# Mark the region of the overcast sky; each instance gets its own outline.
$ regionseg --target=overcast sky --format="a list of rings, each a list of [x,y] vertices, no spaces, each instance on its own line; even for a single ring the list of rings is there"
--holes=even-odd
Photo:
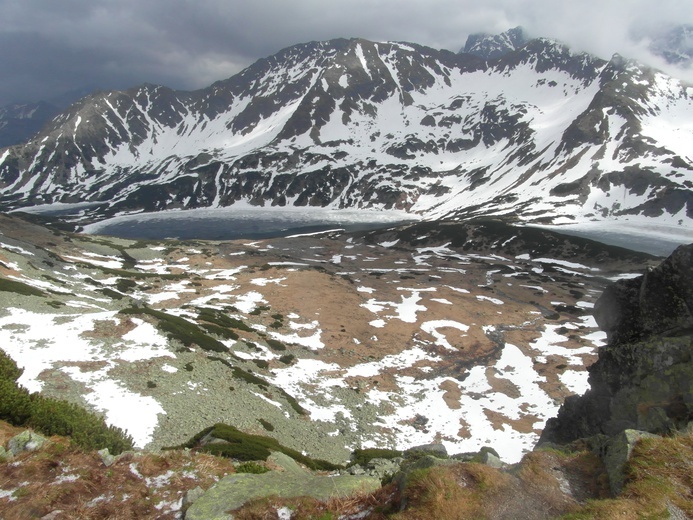
[[[341,37],[359,37],[379,41],[408,41],[457,52],[470,34],[477,32],[497,33],[521,24],[530,35],[553,37],[607,59],[615,52],[645,60],[644,43],[635,44],[629,35],[672,23],[693,23],[693,0],[251,0],[0,0],[0,106],[13,101],[45,99],[81,87],[126,88],[146,82],[161,84],[180,89],[196,89],[231,76],[257,60],[292,44]]]

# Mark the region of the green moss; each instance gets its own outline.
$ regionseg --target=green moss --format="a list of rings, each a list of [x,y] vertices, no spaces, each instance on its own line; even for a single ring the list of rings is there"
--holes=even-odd
[[[45,297],[46,295],[44,292],[36,288],[21,282],[17,281],[0,278],[0,291],[11,292],[26,296],[34,296]]]

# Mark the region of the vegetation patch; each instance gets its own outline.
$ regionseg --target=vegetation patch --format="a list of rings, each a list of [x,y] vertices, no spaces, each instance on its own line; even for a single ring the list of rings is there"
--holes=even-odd
[[[297,451],[282,445],[275,439],[270,437],[245,433],[232,426],[221,423],[218,423],[206,429],[196,435],[180,448],[196,449],[210,453],[243,461],[251,461],[266,460],[272,452],[280,452],[285,454],[311,469],[318,470],[333,471],[342,467],[323,460],[310,458]],[[201,445],[202,441],[210,437],[225,441]]]
[[[282,355],[279,359],[279,361],[287,365],[290,365],[297,358],[292,354],[284,354],[286,355]]]
[[[46,295],[43,291],[19,281],[9,280],[4,278],[0,278],[0,291],[11,292],[26,296],[34,296],[45,297]]]
[[[116,287],[121,293],[129,292],[137,286],[137,284],[134,280],[127,278],[119,278],[116,283]]]
[[[274,427],[271,423],[261,418],[257,420],[261,423],[261,424],[265,430],[270,431],[274,431],[275,428]]]
[[[255,385],[264,391],[268,391],[271,385],[265,380],[251,373],[233,365],[225,359],[214,356],[209,356],[208,359],[220,362],[224,364],[232,370],[233,377],[245,381],[246,383]],[[281,388],[276,388],[276,391],[282,395],[282,396],[297,413],[303,415],[308,415],[308,412],[302,407],[300,405],[296,399]]]
[[[286,350],[286,346],[281,342],[277,340],[273,339],[267,339],[266,342],[269,347],[276,351],[284,351]]]
[[[371,449],[358,449],[353,451],[350,465],[358,465],[365,466],[374,458],[392,459],[403,456],[403,452],[398,450],[373,448]]]
[[[250,461],[240,464],[235,467],[237,473],[263,474],[268,472],[271,470],[265,466],[254,461]]]
[[[189,347],[194,344],[204,350],[216,352],[227,352],[230,350],[224,344],[204,333],[199,326],[183,318],[146,307],[130,307],[120,311],[121,314],[128,315],[136,315],[143,314],[151,316],[158,320],[157,327],[163,332],[167,333],[170,338],[180,341],[184,346]]]
[[[241,320],[229,316],[213,309],[202,309],[199,313],[198,318],[199,320],[216,325],[221,328],[229,328],[249,332],[254,332],[251,328]]]
[[[120,299],[124,298],[124,295],[112,289],[108,288],[103,288],[103,289],[99,291],[106,296],[112,299],[120,300]]]
[[[107,449],[114,455],[133,448],[133,439],[119,428],[107,425],[102,418],[72,403],[42,396],[37,393],[30,393],[25,389],[18,386],[17,381],[23,371],[17,367],[16,363],[0,350],[0,418],[16,426],[30,427],[46,435],[55,435],[70,436],[74,444],[85,450]]]

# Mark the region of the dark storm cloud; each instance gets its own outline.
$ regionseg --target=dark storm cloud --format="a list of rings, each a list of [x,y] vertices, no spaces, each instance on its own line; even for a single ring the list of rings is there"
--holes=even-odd
[[[646,57],[646,40],[635,44],[631,36],[647,31],[658,24],[693,22],[693,3],[689,0],[585,0],[581,2],[554,0],[426,0],[254,0],[0,0],[0,105],[19,99],[40,99],[88,85],[110,88],[124,88],[145,82],[158,83],[185,89],[199,88],[234,74],[257,59],[274,53],[284,47],[305,41],[357,36],[375,40],[409,41],[456,51],[463,46],[468,34],[481,31],[499,32],[521,24],[533,35],[558,38],[578,48],[608,58],[615,52],[642,58]]]

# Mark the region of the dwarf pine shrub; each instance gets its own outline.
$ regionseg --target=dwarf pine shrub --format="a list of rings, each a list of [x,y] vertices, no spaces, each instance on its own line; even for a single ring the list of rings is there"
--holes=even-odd
[[[86,450],[108,448],[111,453],[118,454],[133,447],[133,439],[119,428],[107,425],[102,418],[72,403],[43,396],[37,393],[30,393],[25,389],[18,386],[17,380],[23,372],[10,357],[0,350],[0,418],[16,426],[33,428],[45,435],[54,435],[69,436],[75,445]]]

